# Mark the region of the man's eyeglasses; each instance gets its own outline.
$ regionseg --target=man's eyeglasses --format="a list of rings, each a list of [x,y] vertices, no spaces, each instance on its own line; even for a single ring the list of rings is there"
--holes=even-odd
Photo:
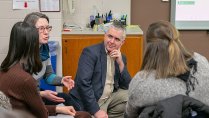
[[[40,32],[44,32],[46,29],[49,33],[52,29],[52,26],[46,26],[48,27],[41,26],[37,28],[39,31]]]

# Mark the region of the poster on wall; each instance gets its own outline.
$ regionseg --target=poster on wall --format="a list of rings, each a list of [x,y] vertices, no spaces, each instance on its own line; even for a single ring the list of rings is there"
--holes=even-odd
[[[60,10],[60,0],[40,0],[40,11],[47,12],[59,12]]]
[[[39,10],[39,0],[13,0],[13,9],[30,9]]]

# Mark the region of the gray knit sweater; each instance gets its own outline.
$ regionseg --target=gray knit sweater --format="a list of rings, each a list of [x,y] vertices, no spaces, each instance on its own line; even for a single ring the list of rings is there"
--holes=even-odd
[[[175,95],[180,94],[187,95],[185,94],[186,90],[186,85],[184,81],[179,79],[179,78],[174,77],[161,79],[155,79],[155,71],[153,71],[148,75],[145,78],[145,72],[143,71],[139,71],[134,77],[131,82],[129,86],[129,98],[126,107],[126,113],[128,117],[129,118],[136,118],[137,116],[138,108],[141,107],[145,106],[150,105],[164,99],[175,96]],[[190,92],[189,96],[194,98],[206,104],[207,105],[209,105],[209,64],[207,59],[201,55],[197,53],[194,53],[193,59],[197,61],[197,72],[193,75],[197,78],[198,82],[199,83],[195,85],[195,90]]]

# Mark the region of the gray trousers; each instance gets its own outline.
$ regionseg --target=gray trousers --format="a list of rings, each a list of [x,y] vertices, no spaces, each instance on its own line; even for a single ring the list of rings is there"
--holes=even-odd
[[[113,93],[106,101],[100,104],[99,105],[101,110],[103,110],[107,112],[108,116],[108,118],[124,118],[125,107],[128,99],[128,90],[119,89],[118,91]]]

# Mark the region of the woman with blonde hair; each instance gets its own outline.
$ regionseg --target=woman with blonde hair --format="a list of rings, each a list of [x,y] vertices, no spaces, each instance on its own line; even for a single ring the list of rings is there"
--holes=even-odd
[[[127,103],[126,109],[126,113],[128,117],[132,118],[138,116],[139,108],[151,105],[162,100],[175,96],[179,94],[189,96],[198,100],[202,102],[207,105],[209,105],[209,87],[207,87],[209,84],[209,64],[207,59],[203,56],[195,52],[191,53],[184,47],[179,38],[179,33],[177,29],[173,25],[166,21],[157,21],[159,22],[152,23],[149,27],[146,34],[146,38],[147,44],[144,56],[141,70],[135,75],[131,82],[129,86],[129,99]]]

